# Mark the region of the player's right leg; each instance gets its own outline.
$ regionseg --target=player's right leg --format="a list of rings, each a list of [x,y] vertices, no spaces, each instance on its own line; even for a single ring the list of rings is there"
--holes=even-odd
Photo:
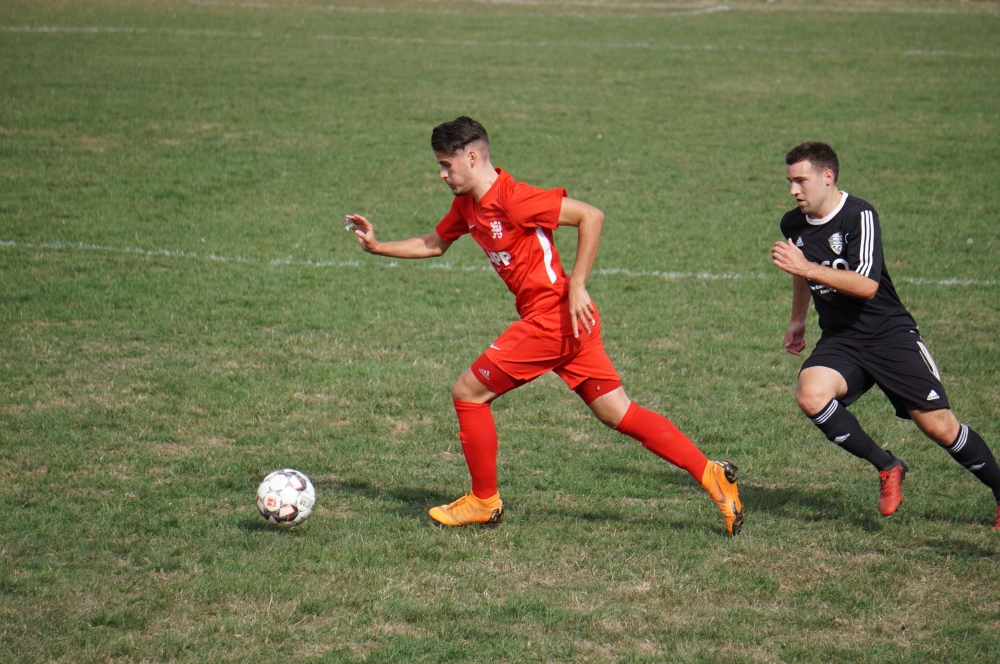
[[[496,397],[526,382],[512,379],[497,368],[483,355],[462,374],[453,386],[452,396],[459,423],[459,435],[471,478],[472,491],[452,503],[432,508],[429,513],[432,519],[446,526],[458,526],[476,523],[496,524],[504,517],[503,504],[499,496],[496,461],[498,446],[498,438],[490,404]]]
[[[879,512],[887,517],[897,510],[902,501],[901,485],[907,470],[906,464],[876,444],[842,402],[850,394],[865,391],[864,385],[856,385],[854,390],[850,388],[846,378],[838,370],[815,363],[819,359],[815,351],[800,371],[796,393],[797,402],[800,408],[828,439],[852,454],[868,461],[878,470],[880,482]]]

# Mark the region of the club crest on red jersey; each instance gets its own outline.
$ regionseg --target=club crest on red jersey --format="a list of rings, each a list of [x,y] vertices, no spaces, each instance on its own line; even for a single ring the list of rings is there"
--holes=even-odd
[[[492,233],[492,239],[502,239],[503,235],[503,229],[502,222],[498,220],[490,222]]]

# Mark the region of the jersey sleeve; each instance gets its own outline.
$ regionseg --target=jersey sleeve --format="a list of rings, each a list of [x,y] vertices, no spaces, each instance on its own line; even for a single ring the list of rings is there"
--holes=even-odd
[[[790,211],[783,216],[780,222],[780,230],[782,235],[786,240],[791,239],[791,235],[793,231],[793,219],[794,211]]]
[[[460,197],[455,197],[449,211],[436,226],[435,230],[442,239],[447,242],[453,242],[463,235],[469,233],[469,228],[462,211],[462,207]]]
[[[524,183],[518,182],[514,187],[504,205],[508,217],[514,225],[526,228],[541,227],[553,230],[557,228],[563,198],[567,196],[565,188],[558,188],[546,190],[540,189]]]
[[[869,208],[861,210],[855,218],[846,239],[849,267],[856,272],[876,282],[880,281],[883,264],[883,253],[879,220],[876,212]]]

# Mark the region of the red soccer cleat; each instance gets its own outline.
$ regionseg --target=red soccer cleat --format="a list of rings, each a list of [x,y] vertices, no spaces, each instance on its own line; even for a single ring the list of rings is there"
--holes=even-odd
[[[995,531],[1000,532],[1000,503],[997,506],[997,514],[993,529]]]
[[[889,470],[878,472],[881,483],[878,505],[880,513],[884,516],[890,516],[897,510],[902,501],[901,484],[908,469],[907,465],[897,457],[895,463]]]

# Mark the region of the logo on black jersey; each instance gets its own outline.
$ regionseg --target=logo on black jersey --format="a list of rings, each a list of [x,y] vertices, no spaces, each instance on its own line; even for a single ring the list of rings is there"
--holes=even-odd
[[[795,246],[800,247],[804,246],[804,243],[801,237],[801,236],[795,241]]]
[[[830,236],[828,239],[829,244],[832,250],[839,256],[843,249],[843,239],[841,234],[838,232]]]

